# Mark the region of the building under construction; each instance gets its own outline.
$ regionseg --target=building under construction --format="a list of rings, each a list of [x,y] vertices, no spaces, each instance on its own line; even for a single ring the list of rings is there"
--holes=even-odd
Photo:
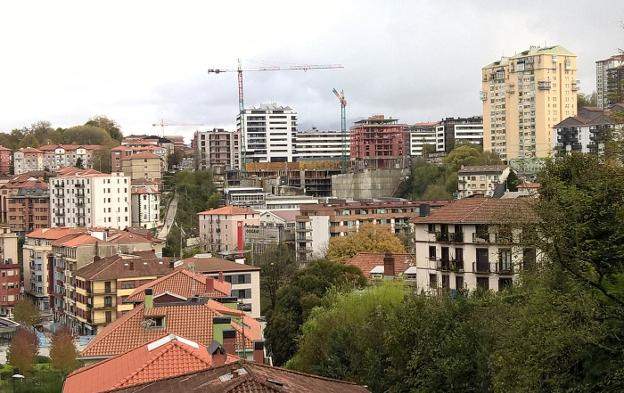
[[[357,170],[370,169],[382,169],[401,168],[409,164],[407,157],[409,151],[407,133],[407,125],[399,123],[397,119],[387,118],[383,115],[375,115],[363,120],[357,121],[350,131],[350,156],[352,163]]]

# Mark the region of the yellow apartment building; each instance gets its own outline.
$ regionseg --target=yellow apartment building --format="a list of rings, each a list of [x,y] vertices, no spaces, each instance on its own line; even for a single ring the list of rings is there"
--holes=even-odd
[[[156,154],[148,152],[141,152],[122,159],[122,170],[125,175],[130,177],[132,180],[143,179],[160,182],[162,176],[162,159]]]

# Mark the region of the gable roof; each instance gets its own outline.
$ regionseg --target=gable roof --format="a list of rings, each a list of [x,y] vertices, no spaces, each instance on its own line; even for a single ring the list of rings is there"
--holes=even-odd
[[[207,274],[215,274],[221,272],[234,272],[257,271],[262,269],[258,266],[253,266],[241,263],[237,263],[226,259],[213,257],[208,254],[196,254],[195,256],[181,260],[176,263],[188,269],[192,268],[194,271]]]
[[[190,298],[197,295],[204,297],[215,298],[220,298],[229,296],[231,292],[231,284],[223,281],[207,277],[201,274],[192,272],[184,269],[179,269],[155,280],[140,286],[133,291],[126,299],[127,302],[142,302],[144,299],[144,293],[145,289],[151,288],[155,297],[161,294],[168,293]]]
[[[75,272],[75,276],[90,280],[113,280],[121,278],[152,276],[161,276],[170,272],[169,261],[156,258],[153,251],[142,253],[139,252],[131,254],[119,254],[109,257],[96,260],[89,264],[82,267]]]
[[[88,393],[103,392],[138,385],[207,369],[215,365],[207,347],[173,334],[169,334],[156,340],[138,347],[122,354],[87,367],[80,368],[69,375],[64,383],[63,393]],[[236,356],[228,355],[226,364],[238,360]]]
[[[166,334],[174,334],[189,339],[203,346],[208,346],[213,340],[213,318],[220,316],[232,316],[231,327],[238,332],[236,339],[237,348],[242,348],[243,342],[247,349],[253,349],[253,341],[261,339],[262,331],[260,323],[243,312],[231,309],[213,300],[209,300],[201,302],[189,302],[175,305],[169,304],[158,305],[145,309],[143,303],[127,312],[100,331],[81,353],[83,358],[105,358],[121,354],[138,346],[155,340]],[[155,316],[165,316],[165,326],[161,328],[150,328],[145,326],[144,321]],[[244,341],[242,332],[241,319],[244,324]]]
[[[300,211],[301,210],[298,209],[294,210],[268,210],[261,214],[264,215],[272,215],[286,222],[287,223],[291,222],[295,222],[297,216],[300,215]]]
[[[204,211],[196,214],[201,215],[236,215],[253,214],[257,214],[257,212],[249,208],[244,207],[232,206],[224,206],[226,207],[217,208]]]
[[[429,216],[412,218],[412,222],[419,224],[482,224],[511,222],[532,222],[537,221],[537,216],[533,208],[536,199],[532,198],[503,199],[495,198],[466,198],[451,202],[445,206],[433,210]]]
[[[377,267],[381,266],[383,272],[384,261],[386,254],[394,258],[394,275],[398,276],[404,273],[411,265],[415,264],[415,259],[411,254],[405,253],[385,253],[365,252],[362,251],[343,263],[354,266],[361,270],[364,276],[369,277],[372,271]]]
[[[338,380],[252,362],[240,361],[238,369],[233,369],[233,365],[225,365],[185,375],[153,382],[138,386],[117,390],[120,393],[146,392],[157,393],[180,392],[242,393],[282,393],[286,392],[309,393],[369,393],[368,389],[355,383]],[[237,371],[237,376],[233,375],[232,371]]]
[[[49,240],[57,240],[65,236],[72,234],[77,234],[84,233],[88,230],[85,228],[75,228],[58,227],[54,228],[45,228],[37,229],[27,234],[26,237],[31,238],[35,238]]]

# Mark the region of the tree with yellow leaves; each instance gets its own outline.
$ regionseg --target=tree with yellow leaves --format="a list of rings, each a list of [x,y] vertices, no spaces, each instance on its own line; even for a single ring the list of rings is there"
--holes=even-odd
[[[343,262],[354,256],[359,252],[381,252],[404,253],[405,249],[400,238],[391,232],[390,227],[383,225],[365,224],[359,228],[359,231],[348,236],[337,237],[330,239],[327,257],[330,260],[336,262]]]

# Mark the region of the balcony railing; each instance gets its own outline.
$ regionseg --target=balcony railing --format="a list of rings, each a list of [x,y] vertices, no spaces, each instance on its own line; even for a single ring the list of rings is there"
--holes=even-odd
[[[449,241],[449,233],[447,232],[437,232],[435,233],[436,239],[436,241],[440,241],[447,242]]]
[[[455,233],[450,233],[450,241],[453,242],[463,243],[464,241],[464,233],[462,232],[453,232]]]
[[[484,233],[473,233],[472,235],[472,239],[473,243],[481,244],[485,244],[490,242],[490,237],[488,232],[488,234]]]
[[[500,262],[500,260],[497,264],[497,273],[500,274],[513,274],[514,272],[513,264],[506,262]]]
[[[491,271],[490,265],[488,261],[476,261],[478,262],[473,262],[473,272],[478,273],[490,273]]]
[[[451,261],[448,259],[439,259],[437,262],[437,270],[442,271],[447,271],[445,272],[451,271]]]
[[[462,260],[451,260],[451,270],[455,272],[462,273],[464,272],[464,261]]]

